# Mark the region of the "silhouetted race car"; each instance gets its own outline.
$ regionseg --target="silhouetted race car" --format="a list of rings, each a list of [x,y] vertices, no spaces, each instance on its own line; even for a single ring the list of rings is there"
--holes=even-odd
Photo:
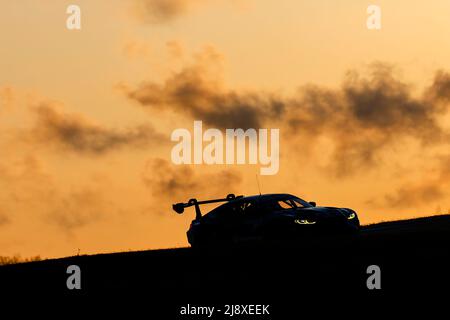
[[[192,247],[206,247],[222,245],[230,245],[254,241],[268,241],[291,240],[313,235],[348,234],[355,234],[359,229],[359,220],[355,211],[347,208],[323,207],[317,207],[315,202],[308,202],[289,194],[268,194],[244,197],[230,194],[225,198],[202,201],[191,199],[186,203],[178,203],[173,205],[173,209],[179,214],[183,213],[185,208],[195,206],[196,215],[187,232],[187,238]],[[202,217],[200,205],[219,202],[225,202]]]

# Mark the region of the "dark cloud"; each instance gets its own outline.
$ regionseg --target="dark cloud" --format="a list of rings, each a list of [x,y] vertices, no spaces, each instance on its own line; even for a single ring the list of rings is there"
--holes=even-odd
[[[284,109],[284,101],[272,95],[249,93],[239,93],[231,91],[225,91],[213,80],[209,79],[205,76],[201,67],[197,66],[192,66],[172,75],[164,84],[144,83],[134,90],[127,91],[128,97],[138,102],[151,110],[170,108],[177,112],[185,114],[219,128],[260,128],[268,118],[280,116]]]
[[[450,74],[440,71],[436,73],[431,85],[418,94],[414,94],[413,88],[397,76],[394,67],[381,63],[374,63],[365,72],[349,71],[339,89],[331,89],[313,85],[307,85],[300,88],[297,94],[290,97],[281,97],[273,93],[259,92],[239,92],[226,90],[217,76],[210,76],[211,61],[199,57],[194,63],[173,74],[162,83],[146,82],[134,89],[126,89],[127,96],[153,112],[157,110],[170,110],[197,120],[201,120],[214,127],[222,128],[269,128],[275,126],[281,128],[284,139],[281,143],[290,144],[290,148],[304,153],[322,136],[332,142],[332,157],[329,162],[329,169],[337,176],[341,177],[374,167],[379,161],[387,147],[401,144],[406,138],[418,141],[423,146],[448,143],[450,134],[439,124],[439,118],[450,110]]]
[[[167,138],[157,132],[149,125],[143,125],[131,129],[123,130],[112,129],[93,124],[78,115],[64,114],[57,111],[53,107],[43,104],[36,108],[37,120],[37,124],[31,133],[32,139],[37,139],[44,143],[52,143],[60,147],[79,153],[92,154],[99,155],[117,149],[124,147],[141,148],[166,142]]]
[[[347,117],[360,129],[382,131],[386,134],[391,135],[395,135],[399,133],[410,134],[424,140],[434,137],[441,132],[440,128],[436,121],[436,116],[443,110],[437,107],[433,100],[430,101],[424,98],[413,98],[411,91],[411,87],[394,77],[393,71],[388,67],[382,64],[376,64],[372,66],[370,77],[362,78],[355,76],[349,77],[343,88],[343,104],[346,108]]]
[[[174,20],[174,19],[187,12],[193,5],[197,3],[202,2],[202,0],[136,0],[136,9],[139,16],[141,18],[145,21],[151,23],[162,23]]]
[[[446,76],[441,72],[437,73],[434,82],[418,97],[413,96],[411,87],[396,77],[393,68],[384,64],[377,63],[372,65],[368,74],[363,76],[355,71],[349,72],[340,90],[332,90],[314,86],[303,87],[300,91],[300,97],[293,100],[286,117],[290,130],[289,134],[306,137],[303,142],[311,143],[320,136],[329,137],[333,142],[334,148],[330,166],[336,175],[343,176],[353,173],[358,169],[368,169],[376,164],[385,147],[402,142],[404,138],[413,138],[420,142],[422,146],[448,142],[448,133],[439,124],[438,118],[449,110],[449,105],[440,103],[449,97],[445,88],[450,85],[450,77]]]
[[[442,102],[446,103],[450,102],[450,73],[446,72],[442,70],[436,72],[433,83],[429,88],[427,93],[432,101],[437,102]]]
[[[142,175],[142,179],[151,191],[152,195],[158,199],[178,199],[183,202],[189,198],[199,196],[223,196],[226,192],[224,188],[232,190],[238,190],[242,180],[242,178],[238,173],[228,170],[221,171],[216,174],[197,174],[192,167],[186,166],[179,166],[171,164],[166,160],[157,158],[149,161]]]

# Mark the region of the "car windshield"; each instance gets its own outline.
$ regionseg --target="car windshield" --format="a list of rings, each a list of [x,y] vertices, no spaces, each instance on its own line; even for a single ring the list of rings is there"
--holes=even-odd
[[[311,207],[311,204],[303,200],[298,198],[292,197],[293,198],[276,199],[277,207],[278,207],[282,209],[287,209],[300,208]]]
[[[302,207],[312,207],[312,205],[306,201],[303,200],[299,198],[292,198],[292,200],[296,205],[296,206],[301,208]]]

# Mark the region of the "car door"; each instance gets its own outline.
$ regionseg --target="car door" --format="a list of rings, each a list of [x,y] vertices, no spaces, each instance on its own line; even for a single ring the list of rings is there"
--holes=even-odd
[[[258,233],[258,228],[260,224],[260,216],[258,208],[258,204],[256,200],[244,200],[236,203],[235,210],[236,214],[235,227],[235,237],[237,241],[244,242],[258,240],[260,236]]]

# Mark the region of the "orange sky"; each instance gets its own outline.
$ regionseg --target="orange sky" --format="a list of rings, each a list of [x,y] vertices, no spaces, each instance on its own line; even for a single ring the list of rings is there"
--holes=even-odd
[[[2,1],[0,19],[0,255],[59,257],[80,253],[90,253],[186,246],[185,232],[194,212],[179,216],[171,210],[171,204],[189,199],[222,196],[230,192],[248,195],[258,193],[255,176],[260,166],[218,165],[173,166],[170,161],[170,133],[177,128],[192,128],[194,120],[203,120],[205,127],[232,128],[236,121],[259,124],[261,128],[280,128],[280,171],[276,176],[261,176],[262,192],[289,192],[322,205],[344,206],[356,209],[363,224],[444,212],[450,209],[449,181],[450,173],[449,134],[450,70],[450,3],[446,1],[376,1],[382,11],[382,29],[378,31],[366,29],[367,1],[232,0],[150,0],[40,1]],[[80,5],[82,30],[66,29],[66,9],[69,4]],[[240,120],[227,116],[227,109],[239,114],[246,107],[252,115]],[[283,106],[283,111],[273,115],[271,111],[272,101]],[[179,95],[183,88],[190,88],[191,96]]]

